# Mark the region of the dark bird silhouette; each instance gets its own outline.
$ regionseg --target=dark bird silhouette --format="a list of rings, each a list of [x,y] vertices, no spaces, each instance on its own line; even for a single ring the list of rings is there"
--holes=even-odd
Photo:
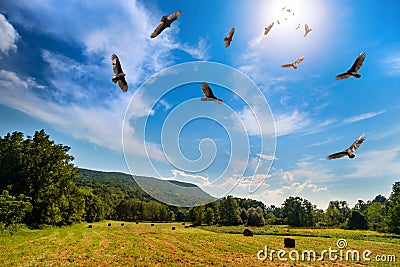
[[[114,53],[111,58],[112,60],[112,62],[114,74],[112,77],[112,82],[117,83],[117,81],[119,86],[125,93],[128,89],[128,85],[125,78],[126,74],[124,73],[123,72],[119,59]]]
[[[366,56],[367,55],[363,52],[359,54],[359,55],[353,64],[351,68],[344,73],[340,74],[335,77],[337,79],[335,80],[340,80],[348,78],[352,76],[356,78],[360,78],[362,76],[356,72],[358,72],[358,71],[361,67],[363,63]]]
[[[278,20],[277,21],[277,22],[280,26],[280,21]]]
[[[300,29],[300,25],[302,24],[299,23],[295,30],[296,30]]]
[[[150,38],[154,38],[156,37],[163,31],[173,23],[171,22],[173,22],[180,17],[181,13],[181,11],[177,11],[168,16],[162,16],[161,21],[150,36]]]
[[[272,28],[274,24],[274,22],[273,22],[266,27],[265,28],[264,35],[267,35]]]
[[[307,25],[309,24],[305,24],[305,31],[304,36],[305,38],[308,34],[308,33],[312,31],[312,29]]]
[[[216,98],[212,90],[208,84],[204,82],[201,87],[202,87],[203,94],[205,95],[205,98],[201,98],[201,101],[214,101],[218,103],[218,104],[222,104],[223,102],[223,100]]]
[[[355,141],[354,142],[350,147],[343,151],[329,155],[327,158],[329,160],[338,158],[342,157],[347,156],[350,158],[355,158],[354,152],[363,142],[366,138],[365,135],[362,135]]]
[[[231,29],[228,35],[226,35],[228,36],[224,38],[225,43],[225,47],[227,48],[229,47],[232,40],[232,38],[235,32],[235,28],[231,28]]]
[[[288,68],[293,67],[291,68],[297,69],[298,64],[304,60],[304,56],[301,57],[294,62],[292,63],[281,65],[282,68]]]

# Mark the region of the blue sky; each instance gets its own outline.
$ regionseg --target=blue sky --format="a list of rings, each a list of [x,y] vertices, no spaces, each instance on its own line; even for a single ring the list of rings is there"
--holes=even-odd
[[[330,200],[347,200],[352,206],[358,199],[371,200],[378,194],[389,195],[392,184],[400,178],[400,127],[398,120],[400,113],[400,35],[398,30],[400,5],[397,1],[322,1],[316,0],[232,1],[139,1],[20,1],[0,2],[0,135],[17,130],[29,135],[43,128],[56,142],[68,145],[78,167],[109,171],[118,171],[197,183],[206,191],[216,196],[229,194],[261,200],[267,204],[279,205],[289,196],[300,196],[325,209]],[[119,56],[129,85],[128,93],[123,93],[112,81],[111,56],[114,52]],[[363,133],[367,139],[356,152],[356,159],[325,160],[327,155],[345,149]],[[361,78],[336,81],[334,76],[346,71],[363,50],[367,55],[360,72]],[[177,10],[183,11],[181,17],[155,39],[148,38],[161,17]],[[207,81],[224,104],[200,101],[202,81]],[[301,56],[306,57],[297,70],[280,68],[281,64],[293,62]],[[232,26],[236,28],[231,46],[226,50],[223,40]],[[263,35],[264,28],[274,20],[275,24],[267,36]],[[313,29],[303,38],[305,22]],[[281,8],[289,7],[294,15]],[[249,192],[250,185],[258,190]],[[301,30],[294,30],[300,22]]]

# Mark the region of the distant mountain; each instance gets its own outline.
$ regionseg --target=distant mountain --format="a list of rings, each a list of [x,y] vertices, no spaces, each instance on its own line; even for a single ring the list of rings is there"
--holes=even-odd
[[[106,172],[84,169],[80,169],[80,175],[77,184],[83,186],[88,186],[94,188],[106,186],[121,189],[128,192],[131,197],[139,198],[143,200],[148,199],[156,199],[170,205],[185,206],[187,207],[197,205],[205,204],[217,199],[200,189],[197,185],[189,183],[171,180],[163,180],[150,177],[136,176],[133,177],[128,174],[116,172]]]

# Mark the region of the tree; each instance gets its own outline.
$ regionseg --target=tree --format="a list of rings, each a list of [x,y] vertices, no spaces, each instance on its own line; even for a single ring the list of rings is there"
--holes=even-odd
[[[152,200],[147,203],[144,204],[144,215],[145,219],[150,220],[153,222],[159,220],[160,214],[160,206],[161,204],[157,202]]]
[[[314,214],[316,209],[315,205],[312,205],[308,200],[297,197],[290,197],[283,202],[282,210],[282,214],[286,220],[287,224],[291,226],[299,227],[306,226],[311,226],[315,225],[314,218]]]
[[[219,206],[220,214],[219,212],[220,218],[219,223],[222,225],[228,226],[233,225],[240,225],[242,222],[240,216],[240,211],[239,206],[235,198],[231,196],[228,196],[221,199],[220,204],[220,208]]]
[[[33,137],[23,138],[23,134],[19,132],[9,133],[3,138],[0,137],[0,190],[8,189],[11,195],[17,195],[22,194],[31,198],[32,210],[25,218],[26,222],[32,224],[41,224],[64,225],[79,221],[83,214],[84,208],[76,186],[74,180],[78,175],[78,169],[71,163],[74,158],[68,154],[70,147],[59,144],[55,144],[43,130],[35,132]]]
[[[205,211],[204,220],[204,221],[207,225],[211,225],[214,224],[215,220],[214,211],[211,207],[207,207]]]
[[[32,206],[29,201],[30,199],[22,194],[17,197],[9,195],[9,193],[7,190],[3,190],[2,194],[0,196],[0,223],[4,223],[6,227],[12,224],[20,223],[24,218],[26,214],[32,210]]]
[[[335,200],[337,201],[330,201],[327,209],[325,213],[325,220],[327,225],[330,226],[343,226],[343,225],[346,221],[346,219],[350,213],[350,209],[346,201],[341,201]]]
[[[364,216],[357,210],[352,210],[349,217],[347,221],[347,228],[353,230],[357,229],[364,230],[368,229],[368,223]]]
[[[205,212],[205,206],[195,206],[197,207],[193,207],[189,212],[189,215],[192,223],[196,226],[200,225],[204,222]]]
[[[265,221],[263,211],[260,206],[256,208],[250,207],[247,212],[248,214],[248,220],[247,225],[250,226],[261,226],[265,225]]]
[[[400,182],[395,182],[395,184],[393,185],[391,194],[388,200],[388,209],[386,221],[388,228],[389,231],[398,234],[400,234]]]
[[[240,215],[241,221],[242,219],[243,224],[247,224],[249,215],[248,214],[247,210],[243,208],[241,208]]]
[[[366,216],[369,226],[370,229],[380,231],[384,229],[384,225],[385,211],[385,206],[379,201],[373,201],[368,207],[367,209]]]

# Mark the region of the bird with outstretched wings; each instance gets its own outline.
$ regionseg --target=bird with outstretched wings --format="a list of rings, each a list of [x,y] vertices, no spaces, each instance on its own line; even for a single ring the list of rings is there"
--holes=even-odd
[[[154,38],[156,37],[163,31],[173,23],[171,22],[173,22],[180,17],[181,13],[181,11],[177,11],[168,16],[163,16],[161,19],[161,21],[150,36],[150,38]]]
[[[224,39],[225,43],[225,47],[227,48],[229,47],[232,40],[232,38],[235,32],[235,28],[231,28],[230,32],[229,33]]]
[[[112,77],[112,82],[117,83],[122,90],[122,91],[127,92],[128,88],[128,85],[125,78],[126,74],[124,73],[123,72],[119,59],[114,53],[111,58],[112,59],[112,63],[114,74]]]
[[[340,158],[346,156],[347,156],[350,158],[355,158],[354,152],[363,142],[366,138],[365,135],[361,135],[350,147],[343,151],[329,155],[327,158],[328,160]]]
[[[312,31],[312,29],[307,25],[309,24],[305,24],[305,31],[304,36],[305,38],[308,34],[308,33]]]
[[[265,26],[264,35],[267,35],[274,25],[274,22],[270,23],[266,28]]]
[[[301,24],[299,23],[297,27],[294,29],[296,30],[300,29]]]
[[[362,76],[356,72],[358,72],[358,71],[361,67],[365,59],[366,55],[364,52],[361,52],[353,64],[351,68],[344,73],[338,75],[335,77],[337,81],[338,80],[346,79],[352,76],[356,78],[360,78]]]
[[[216,98],[212,90],[208,84],[208,83],[203,82],[201,86],[203,93],[205,96],[205,98],[201,98],[201,101],[213,101],[219,103],[217,104],[222,104],[223,102],[223,100]]]
[[[304,56],[301,57],[294,62],[293,63],[285,64],[281,65],[282,68],[288,68],[293,67],[291,68],[297,69],[298,64],[304,60]]]

